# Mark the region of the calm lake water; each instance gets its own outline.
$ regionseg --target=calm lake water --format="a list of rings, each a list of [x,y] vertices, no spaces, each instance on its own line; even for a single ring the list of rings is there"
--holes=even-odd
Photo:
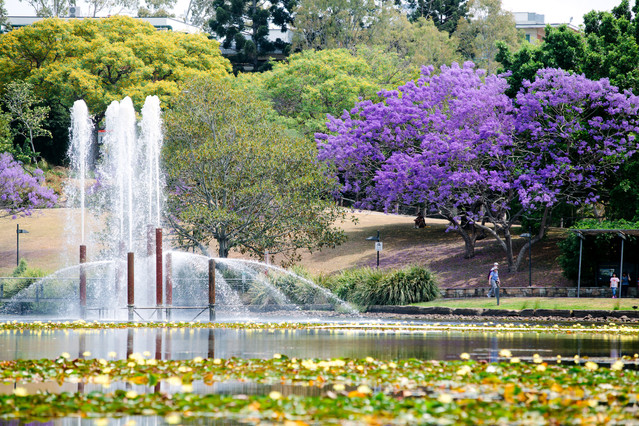
[[[0,360],[54,358],[67,351],[72,358],[83,357],[83,353],[90,352],[89,358],[109,358],[109,353],[115,352],[118,359],[135,352],[159,359],[189,359],[197,356],[221,358],[237,357],[246,358],[270,358],[276,353],[299,358],[328,358],[337,357],[393,359],[417,358],[431,360],[459,359],[459,353],[466,352],[474,359],[496,361],[500,349],[510,349],[514,356],[526,359],[536,353],[545,358],[560,355],[565,358],[577,355],[600,359],[604,361],[639,353],[639,336],[602,333],[543,333],[523,331],[445,331],[421,329],[416,331],[379,330],[373,326],[369,328],[328,330],[322,329],[292,330],[183,329],[65,330],[39,331],[0,331]]]

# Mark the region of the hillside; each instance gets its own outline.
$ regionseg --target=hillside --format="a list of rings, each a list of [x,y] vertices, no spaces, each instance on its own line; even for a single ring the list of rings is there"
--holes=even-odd
[[[444,220],[427,219],[428,228],[414,229],[412,216],[390,215],[373,212],[354,212],[357,223],[347,222],[341,225],[349,238],[346,243],[333,249],[327,249],[303,256],[301,265],[313,274],[331,274],[344,269],[363,266],[376,267],[376,255],[373,242],[365,240],[379,230],[384,249],[380,254],[380,268],[396,268],[411,264],[427,265],[439,274],[442,287],[469,287],[486,285],[486,275],[493,262],[497,261],[504,266],[500,272],[504,286],[528,286],[528,261],[519,273],[508,273],[504,263],[505,258],[494,240],[487,239],[477,242],[476,256],[472,259],[463,259],[463,241],[453,232],[445,232],[447,226]],[[68,209],[52,209],[36,212],[32,217],[13,219],[8,218],[0,219],[0,276],[7,276],[16,265],[16,224],[30,233],[20,235],[20,256],[26,259],[30,266],[53,271],[65,264],[63,253],[67,253],[70,259],[77,259],[78,248],[67,245],[65,235],[72,231],[65,224],[70,213]],[[555,258],[559,255],[557,244],[565,231],[553,228],[544,243],[533,246],[532,267],[532,285],[545,286],[567,286],[571,283],[562,276]],[[516,242],[516,250],[526,241],[520,238]],[[89,261],[92,256],[92,248],[88,247]]]

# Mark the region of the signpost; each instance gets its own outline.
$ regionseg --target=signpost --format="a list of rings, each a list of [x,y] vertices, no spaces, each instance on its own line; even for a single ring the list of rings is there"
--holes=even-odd
[[[19,264],[20,257],[19,256],[19,237],[21,233],[28,233],[28,231],[23,229],[20,229],[19,224],[17,224],[16,233],[16,242],[17,240],[16,249],[16,266],[20,265]]]
[[[376,268],[379,269],[379,254],[382,250],[383,248],[383,244],[381,241],[380,237],[380,233],[381,232],[377,231],[377,235],[368,237],[366,239],[370,241],[374,241],[375,243],[375,249],[377,256],[377,264]]]

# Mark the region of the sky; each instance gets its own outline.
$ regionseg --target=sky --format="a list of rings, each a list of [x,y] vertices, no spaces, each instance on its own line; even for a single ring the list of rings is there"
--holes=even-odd
[[[583,22],[582,18],[584,14],[592,10],[609,10],[620,3],[620,0],[502,0],[503,9],[513,12],[532,12],[545,15],[545,23],[568,23],[572,17],[572,23],[577,26],[581,25]],[[21,2],[18,0],[5,0],[5,5],[9,15],[20,16],[29,16],[33,14],[33,9],[25,2]],[[174,11],[178,16],[184,13],[183,9]],[[177,4],[180,9],[184,8],[182,0]],[[81,0],[77,4],[81,6]]]

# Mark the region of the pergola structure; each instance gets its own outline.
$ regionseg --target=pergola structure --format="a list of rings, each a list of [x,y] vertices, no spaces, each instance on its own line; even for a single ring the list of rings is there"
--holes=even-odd
[[[581,270],[582,258],[583,241],[587,235],[614,234],[620,237],[621,241],[620,270],[620,276],[623,271],[624,247],[625,241],[629,235],[639,237],[639,229],[572,229],[571,231],[575,233],[580,239],[579,263],[578,276],[578,282],[577,297],[580,297]]]

